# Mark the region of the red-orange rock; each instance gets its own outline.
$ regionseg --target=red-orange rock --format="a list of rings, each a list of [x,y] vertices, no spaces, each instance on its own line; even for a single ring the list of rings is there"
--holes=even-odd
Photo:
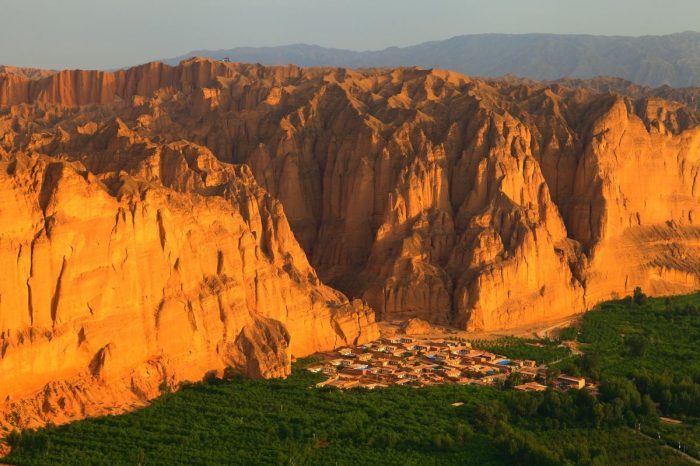
[[[47,384],[52,401],[79,372],[82,376],[70,386],[89,392],[94,380],[127,380],[148,398],[163,379],[178,381],[230,364],[253,376],[284,375],[290,354],[297,356],[375,334],[372,310],[323,285],[317,278],[352,297],[363,298],[383,318],[417,318],[475,329],[505,329],[579,313],[602,299],[630,293],[636,285],[653,295],[697,290],[700,277],[697,170],[700,166],[700,133],[697,110],[644,93],[634,98],[551,84],[477,80],[447,71],[414,69],[358,70],[259,66],[193,59],[174,67],[154,63],[116,72],[0,73],[0,151],[6,167],[0,177],[0,263],[7,267],[0,304],[0,337],[7,349],[0,365],[14,384],[32,374],[29,392]],[[67,406],[82,406],[86,397],[74,391]],[[104,399],[123,397],[116,390]]]
[[[411,318],[402,323],[399,327],[399,331],[406,335],[415,335],[428,334],[432,332],[433,328],[430,323],[422,319],[416,318]]]
[[[142,155],[139,166],[146,167],[143,175],[123,164],[123,171],[88,171],[81,162],[17,153],[0,160],[0,260],[4,271],[0,286],[0,408],[9,423],[17,412],[23,426],[121,410],[156,396],[163,381],[171,386],[185,380],[199,380],[210,371],[221,371],[228,365],[254,377],[277,377],[289,375],[291,357],[375,338],[378,334],[372,311],[320,283],[290,231],[281,205],[257,185],[248,167],[221,164],[204,148],[188,144],[132,146],[130,141],[126,146]]]

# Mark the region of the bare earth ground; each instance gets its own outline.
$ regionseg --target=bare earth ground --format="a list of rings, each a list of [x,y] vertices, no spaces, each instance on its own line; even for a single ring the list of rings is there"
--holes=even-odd
[[[466,331],[453,328],[436,325],[432,325],[432,330],[426,334],[411,335],[418,337],[443,338],[448,337],[457,337],[469,340],[489,340],[509,336],[538,339],[543,338],[555,338],[565,328],[572,326],[577,325],[583,314],[577,314],[558,319],[505,330],[482,332]],[[382,337],[388,337],[400,334],[400,327],[403,321],[380,321],[379,326]]]

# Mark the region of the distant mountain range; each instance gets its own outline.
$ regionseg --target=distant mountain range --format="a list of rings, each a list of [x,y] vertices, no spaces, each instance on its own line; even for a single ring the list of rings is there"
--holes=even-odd
[[[199,56],[221,59],[228,57],[232,61],[272,64],[294,63],[303,66],[382,67],[411,66],[449,69],[475,76],[500,76],[508,74],[540,80],[553,80],[566,77],[587,78],[598,76],[615,76],[646,86],[669,85],[675,87],[700,86],[700,32],[685,32],[671,35],[634,37],[614,36],[536,34],[485,34],[457,36],[446,40],[429,42],[407,47],[390,47],[383,50],[361,52],[301,44],[272,47],[241,47],[225,50],[197,50],[164,62],[177,65],[182,59]]]

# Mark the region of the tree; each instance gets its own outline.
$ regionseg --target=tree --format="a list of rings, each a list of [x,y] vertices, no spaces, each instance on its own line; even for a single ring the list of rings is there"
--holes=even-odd
[[[508,419],[508,413],[504,406],[500,402],[496,401],[486,404],[482,404],[477,407],[474,412],[473,422],[475,423],[478,428],[487,432],[495,432],[500,423],[506,423]]]
[[[587,422],[593,425],[599,424],[600,420],[598,417],[603,412],[595,406],[599,404],[599,403],[595,397],[587,390],[578,390],[575,392],[574,399],[576,406],[578,419],[583,422]]]
[[[10,434],[6,437],[6,441],[9,446],[14,449],[20,447],[22,442],[22,436],[20,432],[14,429],[10,432]]]
[[[560,332],[558,338],[561,341],[571,341],[576,340],[577,335],[579,330],[575,327],[567,327]]]
[[[648,416],[656,416],[656,405],[652,399],[649,395],[646,394],[642,396],[641,407],[641,414]]]
[[[600,356],[596,353],[585,353],[578,361],[584,373],[588,375],[593,379],[598,380],[600,376]]]
[[[642,356],[647,350],[649,345],[649,341],[647,337],[643,335],[637,334],[632,334],[625,337],[624,342],[629,349],[632,355],[637,356]]]
[[[227,366],[224,370],[223,374],[223,378],[228,381],[234,380],[238,375],[240,375],[238,371],[234,368],[230,366]]]
[[[145,462],[145,451],[141,448],[138,449],[132,453],[132,461],[139,466],[143,465]]]
[[[645,305],[647,301],[647,297],[642,291],[640,287],[636,287],[634,290],[633,295],[633,301],[636,305],[640,306]]]
[[[556,367],[548,367],[546,370],[546,382],[548,383],[552,381],[557,379],[561,373],[560,369]]]
[[[607,403],[606,408],[606,416],[609,422],[614,423],[618,421],[628,413],[640,412],[641,403],[641,396],[637,388],[629,379],[615,377],[604,381],[600,387],[601,400]]]
[[[510,373],[505,381],[504,386],[506,388],[510,388],[514,387],[523,383],[523,377],[521,373],[517,372],[513,372],[511,373]]]
[[[217,383],[218,381],[217,376],[217,372],[214,370],[213,370],[206,372],[203,378],[203,382],[208,385],[213,385]]]
[[[170,393],[170,387],[166,380],[163,380],[159,385],[159,390],[162,395]]]
[[[469,439],[473,436],[474,432],[472,428],[467,424],[462,423],[458,423],[456,427],[455,435],[455,439],[458,444],[463,444]]]

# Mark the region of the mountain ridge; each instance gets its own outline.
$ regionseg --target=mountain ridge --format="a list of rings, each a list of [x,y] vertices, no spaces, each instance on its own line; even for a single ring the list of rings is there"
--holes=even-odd
[[[700,33],[693,30],[660,36],[604,36],[580,34],[565,35],[543,33],[521,34],[470,34],[403,47],[389,47],[379,50],[357,51],[304,44],[193,51],[163,62],[173,65],[185,58],[197,55],[220,59],[228,57],[234,61],[255,62],[268,65],[291,63],[301,66],[334,66],[354,68],[412,66],[451,69],[468,75],[489,77],[510,74],[540,80],[552,80],[566,77],[587,78],[598,76],[616,76],[641,84],[654,87],[666,84],[676,87],[700,86]]]

